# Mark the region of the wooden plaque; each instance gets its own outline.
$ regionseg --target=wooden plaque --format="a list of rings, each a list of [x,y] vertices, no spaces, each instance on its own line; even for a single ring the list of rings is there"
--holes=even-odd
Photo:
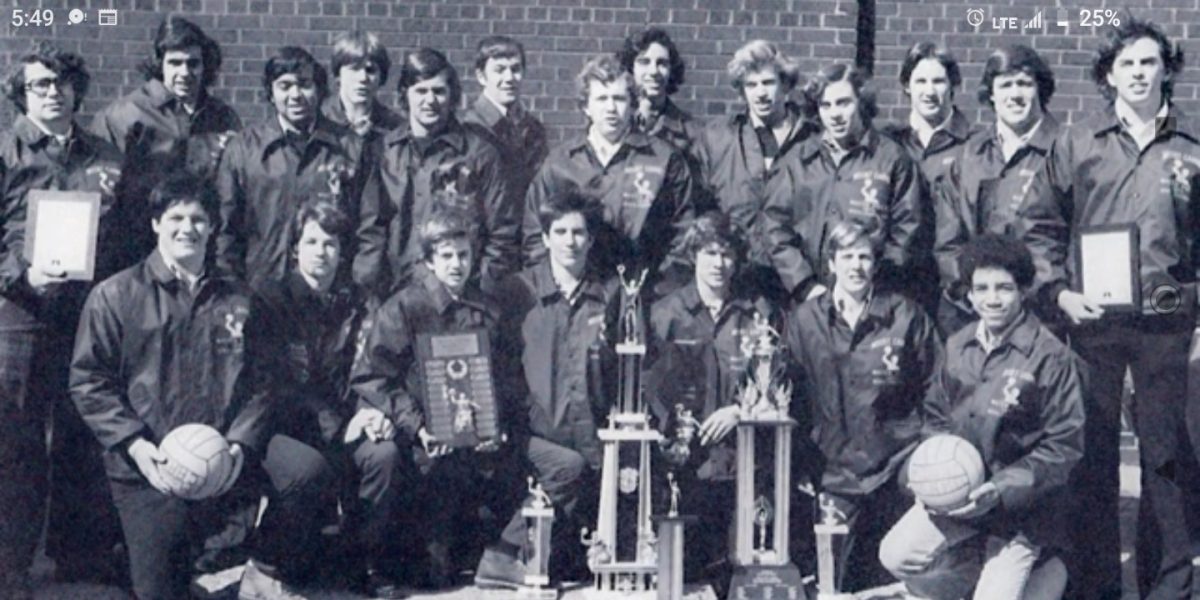
[[[425,402],[426,428],[436,441],[454,447],[472,447],[499,436],[499,423],[491,365],[489,336],[486,330],[477,329],[445,334],[421,334],[417,336],[417,353],[420,360]]]

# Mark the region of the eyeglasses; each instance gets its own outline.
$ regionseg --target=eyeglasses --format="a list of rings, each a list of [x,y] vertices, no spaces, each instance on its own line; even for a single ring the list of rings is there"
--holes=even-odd
[[[43,78],[28,82],[24,86],[25,90],[32,92],[40,97],[46,97],[49,93],[52,86],[61,93],[67,84],[67,82],[59,78]]]

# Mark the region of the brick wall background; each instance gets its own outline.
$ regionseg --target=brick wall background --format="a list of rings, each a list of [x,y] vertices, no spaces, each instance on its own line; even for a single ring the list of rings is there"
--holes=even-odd
[[[723,72],[730,56],[743,42],[760,37],[772,40],[799,59],[805,73],[833,60],[855,60],[858,0],[394,0],[389,2],[296,0],[0,0],[0,67],[4,68],[35,39],[51,39],[85,56],[95,79],[84,109],[86,121],[97,108],[142,82],[135,66],[148,55],[154,30],[163,15],[175,11],[190,17],[220,42],[226,58],[216,93],[231,102],[248,123],[264,117],[268,109],[260,94],[262,67],[271,48],[286,44],[303,45],[327,64],[331,40],[338,31],[359,28],[378,32],[398,63],[403,50],[425,44],[445,51],[460,71],[469,99],[479,91],[472,72],[474,45],[487,34],[510,34],[525,43],[529,54],[525,93],[555,140],[583,126],[575,103],[572,78],[589,54],[618,50],[624,36],[649,24],[663,25],[677,42],[688,64],[687,82],[676,97],[682,106],[698,115],[721,115],[737,109],[738,101]],[[1096,29],[1079,27],[1079,7],[1068,9],[1071,24],[1066,33],[1055,25],[1056,8],[1035,0],[992,0],[988,3],[959,0],[875,0],[874,63],[883,118],[904,118],[907,103],[895,82],[905,50],[916,41],[933,38],[948,44],[962,61],[965,84],[957,102],[975,118],[986,121],[991,115],[975,101],[975,86],[990,49],[1005,43],[1031,43],[1054,65],[1059,89],[1050,107],[1067,120],[1102,104],[1087,73],[1092,54],[1100,40]],[[1200,51],[1200,0],[1149,0],[1149,7],[1134,11],[1165,26],[1173,37],[1186,38],[1185,48],[1193,61]],[[12,8],[55,10],[55,26],[13,28],[10,14]],[[992,18],[1013,17],[1028,21],[1038,9],[1044,9],[1042,29],[999,34],[992,29]],[[1200,85],[1186,72],[1175,92],[1181,103],[1200,114]],[[119,26],[98,26],[96,9],[119,9]],[[986,21],[977,29],[966,22],[967,8],[984,8]],[[87,23],[67,25],[68,8],[87,8]],[[0,125],[11,121],[11,108],[6,101],[0,109]],[[1118,7],[1110,0],[1091,0],[1087,8]],[[384,101],[396,101],[391,81]]]

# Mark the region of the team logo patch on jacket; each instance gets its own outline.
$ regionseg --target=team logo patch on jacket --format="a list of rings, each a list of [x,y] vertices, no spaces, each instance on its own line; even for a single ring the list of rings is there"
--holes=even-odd
[[[250,311],[244,306],[235,306],[218,314],[219,325],[216,331],[216,348],[218,353],[241,353],[244,349],[244,327]]]
[[[642,209],[647,209],[652,205],[660,187],[666,170],[658,166],[644,165],[632,165],[625,168],[625,173],[629,184],[622,196],[624,206]]]
[[[1001,396],[992,399],[988,408],[988,414],[993,416],[1002,417],[1012,410],[1020,406],[1022,399],[1022,382],[1031,383],[1035,380],[1031,373],[1018,369],[1006,369],[1003,374],[1005,382],[1001,392]]]

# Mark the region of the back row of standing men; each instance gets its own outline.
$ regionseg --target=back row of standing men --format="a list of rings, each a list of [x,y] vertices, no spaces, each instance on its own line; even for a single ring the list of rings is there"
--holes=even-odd
[[[2,476],[20,483],[0,487],[14,497],[1,548],[7,574],[25,572],[47,482],[41,429],[49,398],[65,398],[68,364],[87,287],[51,271],[30,269],[22,254],[25,193],[32,188],[103,191],[97,280],[134,264],[164,244],[163,215],[173,215],[171,173],[185,171],[216,186],[212,273],[243,280],[261,297],[285,296],[309,216],[328,233],[347,234],[336,269],[359,286],[344,304],[374,306],[439,274],[423,224],[437,223],[438,203],[458,203],[473,218],[474,270],[446,257],[445,277],[469,277],[488,292],[508,293],[507,276],[556,252],[550,238],[556,200],[572,189],[598,200],[604,217],[591,223],[590,268],[610,275],[618,264],[648,269],[651,298],[663,297],[692,277],[684,233],[702,212],[719,210],[746,232],[747,254],[735,284],[784,309],[827,293],[836,224],[859,222],[878,249],[878,289],[906,294],[930,311],[945,336],[974,320],[958,261],[964,243],[988,231],[1018,237],[1032,253],[1037,274],[1027,299],[1035,311],[1064,335],[1090,366],[1085,455],[1073,475],[1074,492],[1087,501],[1071,566],[1079,598],[1119,594],[1117,519],[1117,442],[1122,374],[1130,366],[1138,396],[1134,422],[1142,437],[1143,497],[1139,556],[1144,593],[1171,595],[1190,586],[1190,550],[1183,506],[1193,457],[1185,425],[1187,349],[1196,314],[1200,234],[1195,170],[1200,164],[1196,124],[1170,101],[1171,82],[1182,70],[1182,51],[1154,26],[1128,18],[1098,52],[1092,75],[1111,105],[1065,129],[1045,110],[1054,92],[1054,75],[1037,52],[1021,46],[996,50],[986,64],[979,97],[997,113],[994,125],[976,129],[952,104],[962,78],[953,57],[932,43],[916,44],[901,67],[900,84],[913,105],[908,123],[876,129],[868,77],[851,66],[834,64],[809,77],[798,105],[790,101],[802,78],[795,63],[767,41],[749,42],[734,55],[728,72],[747,109],[702,125],[669,99],[683,82],[684,63],[670,37],[655,28],[631,36],[618,56],[590,59],[576,80],[588,130],[549,152],[544,129],[519,100],[526,56],[518,42],[492,37],[481,42],[474,72],[484,91],[460,120],[461,82],[443,54],[427,48],[405,54],[396,85],[406,113],[400,117],[374,98],[394,67],[374,35],[357,33],[338,38],[331,65],[339,93],[329,95],[326,70],[301,48],[282,47],[268,60],[262,80],[273,115],[244,130],[235,112],[209,92],[221,64],[219,47],[192,23],[173,16],[160,26],[143,87],[101,111],[88,131],[73,122],[90,80],[79,57],[44,47],[18,60],[5,92],[22,113],[0,145],[3,244],[0,268],[0,323],[6,410]],[[1113,316],[1071,288],[1079,228],[1128,223],[1139,225],[1142,314]],[[95,463],[84,426],[70,403],[58,402],[55,436],[56,473],[50,547],[64,565],[87,563],[67,540],[94,507],[79,507],[77,499],[96,497],[83,465]],[[119,512],[145,510],[147,484],[119,486],[146,476],[137,430],[121,429],[120,404],[90,406],[75,400],[101,441]],[[369,378],[356,379],[356,391],[373,410],[358,427],[375,435],[397,428],[425,445],[421,427]],[[543,378],[552,413],[574,386],[589,386],[579,366],[551,352],[524,369],[532,393]],[[364,329],[362,364],[401,352],[404,302],[386,303]],[[158,364],[144,366],[160,395],[181,397],[224,380],[201,369],[165,376]],[[201,300],[195,271],[160,260],[148,276],[179,280]],[[261,564],[285,563],[296,541],[279,534],[259,558]],[[188,414],[184,408],[154,424],[133,419],[153,442]],[[540,437],[552,440],[579,415],[550,414]],[[246,306],[218,310],[239,341]],[[323,199],[349,219],[325,218],[301,205]],[[528,280],[525,293],[553,293],[564,282]],[[134,584],[166,577],[134,563]],[[174,308],[145,308],[167,327]],[[354,455],[361,471],[384,458]],[[86,312],[81,337],[112,323],[87,324]],[[137,534],[154,539],[154,519]]]

